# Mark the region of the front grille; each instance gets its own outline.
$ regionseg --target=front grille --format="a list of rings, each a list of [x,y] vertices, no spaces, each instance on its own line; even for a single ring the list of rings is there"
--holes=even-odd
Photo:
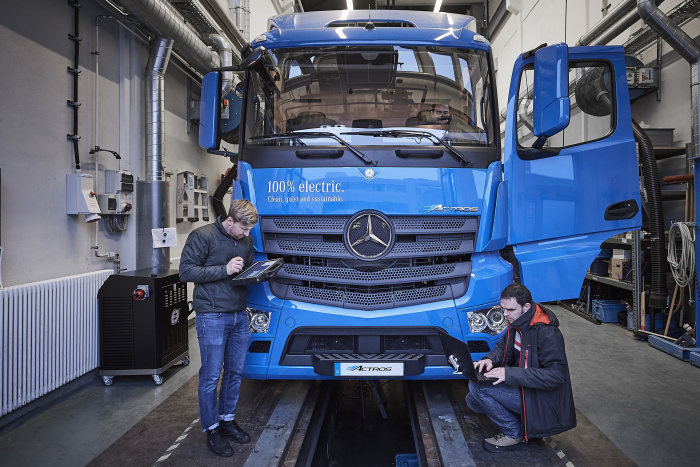
[[[459,298],[466,292],[471,271],[470,256],[473,252],[478,228],[478,218],[463,216],[388,216],[396,241],[386,255],[375,261],[365,261],[355,258],[343,240],[351,216],[312,217],[262,217],[260,223],[263,235],[265,252],[273,257],[283,257],[285,264],[270,284],[273,293],[280,298],[357,309],[383,309]]]

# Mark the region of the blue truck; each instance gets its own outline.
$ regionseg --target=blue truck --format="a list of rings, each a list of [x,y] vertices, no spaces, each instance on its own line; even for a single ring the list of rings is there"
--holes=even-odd
[[[474,19],[463,15],[393,10],[367,11],[330,11],[290,14],[270,18],[268,31],[251,42],[240,65],[214,70],[203,78],[200,114],[200,145],[213,153],[232,155],[221,147],[221,136],[236,123],[239,145],[234,196],[251,200],[261,217],[252,233],[257,259],[283,258],[284,265],[272,280],[251,288],[248,309],[253,332],[243,376],[258,379],[401,378],[409,379],[447,379],[456,377],[444,354],[440,338],[446,335],[465,341],[474,360],[491,350],[507,326],[498,305],[501,290],[516,279],[528,286],[538,303],[577,297],[586,271],[606,238],[641,226],[638,169],[622,47],[568,47],[564,44],[543,46],[520,55],[515,62],[508,97],[505,130],[501,132],[493,61],[488,40],[476,32]],[[234,90],[222,97],[222,75],[230,71],[241,77]]]

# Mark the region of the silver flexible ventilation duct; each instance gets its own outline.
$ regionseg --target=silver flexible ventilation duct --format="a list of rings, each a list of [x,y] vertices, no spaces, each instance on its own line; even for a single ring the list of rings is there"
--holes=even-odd
[[[164,79],[172,48],[173,43],[171,39],[160,37],[154,41],[148,61],[146,73],[146,138],[146,181],[160,181],[165,179],[163,162],[164,128],[163,116],[164,110]]]
[[[217,34],[209,34],[207,37],[208,43],[214,47],[220,58],[220,66],[224,67],[233,65],[233,51],[230,43],[224,36]],[[225,71],[221,72],[222,80],[222,89],[221,96],[226,96],[233,86],[233,71]]]
[[[169,227],[168,188],[165,178],[164,167],[164,89],[165,74],[173,45],[172,39],[158,37],[153,41],[146,71],[145,119],[146,125],[145,157],[146,173],[145,179],[137,182],[138,229],[137,254],[137,268],[170,269],[170,255],[169,248],[153,248],[151,230]]]
[[[169,38],[174,40],[174,49],[181,57],[202,74],[206,73],[218,65],[212,55],[211,51],[195,32],[184,23],[178,11],[167,0],[119,0],[120,4],[139,20],[155,31],[160,36]]]

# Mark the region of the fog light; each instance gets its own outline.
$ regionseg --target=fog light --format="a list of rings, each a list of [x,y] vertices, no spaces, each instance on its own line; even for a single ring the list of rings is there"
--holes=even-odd
[[[247,308],[247,311],[249,319],[249,324],[251,332],[260,333],[267,333],[269,328],[270,320],[270,313],[250,308]]]

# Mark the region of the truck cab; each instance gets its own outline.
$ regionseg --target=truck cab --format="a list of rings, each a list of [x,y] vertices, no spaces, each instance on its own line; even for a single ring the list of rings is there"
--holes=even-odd
[[[219,154],[226,117],[240,114],[237,178],[233,194],[255,204],[261,219],[252,232],[257,259],[282,258],[285,264],[273,280],[251,288],[248,308],[253,332],[243,376],[262,379],[394,378],[439,379],[456,377],[446,359],[440,339],[447,334],[466,343],[474,361],[492,349],[507,326],[499,306],[500,291],[516,278],[532,290],[536,302],[577,297],[587,269],[607,237],[640,227],[639,184],[622,48],[549,46],[522,54],[515,63],[507,105],[505,133],[501,136],[492,57],[488,40],[476,33],[472,17],[452,14],[389,10],[379,11],[330,11],[282,15],[271,19],[269,31],[252,41],[241,66],[235,68],[241,80],[228,101],[231,108],[222,108],[221,74],[231,70],[212,71],[203,81],[199,145]],[[597,105],[577,106],[580,99],[598,99]],[[604,163],[612,175],[601,180],[599,169]],[[600,91],[591,98],[593,81]]]

